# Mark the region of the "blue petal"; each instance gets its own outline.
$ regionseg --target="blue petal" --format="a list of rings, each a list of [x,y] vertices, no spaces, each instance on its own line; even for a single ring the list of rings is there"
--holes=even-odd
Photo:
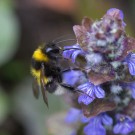
[[[97,98],[104,98],[105,97],[105,93],[103,89],[101,88],[99,87],[101,86],[95,86],[95,94]]]
[[[71,58],[73,63],[75,63],[76,58],[79,54],[83,54],[84,53],[80,50],[77,50],[73,52],[72,57],[73,58]]]
[[[84,55],[84,51],[82,50],[78,44],[72,46],[68,46],[64,47],[63,56],[63,57],[68,59],[72,59],[73,64],[74,63],[76,59],[76,58],[79,54]]]
[[[109,116],[107,114],[103,114],[102,117],[102,121],[104,125],[111,126],[113,123],[113,119]]]
[[[95,98],[91,98],[85,94],[81,95],[80,95],[78,99],[78,103],[84,103],[86,105],[90,104]]]
[[[78,86],[78,90],[79,89],[83,91],[87,92],[88,88],[92,86],[92,84],[88,82],[86,83],[85,83],[81,85]]]
[[[65,45],[64,49],[80,49],[80,46],[78,44],[74,44],[76,45],[66,46]]]
[[[123,125],[120,123],[119,123],[115,125],[113,129],[113,132],[116,134],[121,133],[123,129]]]
[[[80,77],[84,76],[84,73],[82,71],[76,70],[70,70],[68,71],[67,71],[62,74],[62,78],[63,82],[62,83],[72,86],[73,86],[77,83],[80,78]]]
[[[71,58],[73,53],[77,50],[78,52],[78,49],[82,49],[77,45],[72,45],[74,46],[66,46],[64,47],[63,56],[65,58]]]
[[[135,124],[133,123],[124,123],[123,126],[123,130],[120,132],[123,134],[127,134],[133,131],[134,129]]]
[[[126,58],[125,61],[127,62],[129,69],[129,71],[131,75],[135,75],[135,54],[133,53],[129,53]]]
[[[127,87],[130,89],[132,93],[132,96],[135,100],[135,82],[130,82],[132,83],[127,83]]]
[[[135,53],[130,53],[130,57],[133,59],[135,59]]]
[[[94,86],[92,83],[88,82],[84,84],[78,86],[77,89],[78,89],[84,92],[89,95],[89,96],[93,98],[94,96],[94,89],[95,91]]]
[[[135,88],[133,89],[132,90],[132,96],[135,100]]]
[[[83,103],[87,105],[91,103],[95,98],[95,94],[96,96],[96,97],[100,98],[104,98],[105,94],[104,90],[99,87],[100,86],[95,86],[95,85],[89,82],[86,83],[81,85],[76,88],[82,91],[87,94],[85,96],[85,94],[80,96],[78,99],[79,104],[80,103]],[[87,96],[88,95],[90,96]]]
[[[113,132],[116,134],[120,133],[121,134],[127,134],[133,131],[134,129],[134,124],[132,123],[125,122],[121,122],[117,124],[114,126]]]
[[[71,108],[68,113],[65,119],[65,122],[69,123],[69,124],[78,122],[81,116],[81,110],[75,108]]]
[[[124,123],[123,127],[124,127],[121,133],[123,134],[127,134],[133,131],[135,126],[135,124],[131,122],[129,123]]]
[[[117,133],[123,134],[127,134],[131,132],[135,129],[135,123],[132,118],[127,115],[119,114],[118,115],[117,113],[116,118],[118,122],[114,127],[113,130],[114,133],[119,134]],[[120,120],[122,117],[122,121]]]
[[[92,121],[91,119],[88,125],[84,127],[84,133],[87,135],[106,135],[106,130],[101,123],[100,119],[96,118],[92,118]]]
[[[131,75],[135,75],[135,63],[131,62],[129,64],[128,62],[129,70],[129,71]]]
[[[72,54],[74,50],[67,50],[63,52],[63,57],[69,59],[70,59]]]

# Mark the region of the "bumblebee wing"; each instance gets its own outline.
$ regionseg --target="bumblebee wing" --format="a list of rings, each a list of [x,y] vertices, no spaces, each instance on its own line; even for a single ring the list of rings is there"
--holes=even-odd
[[[33,81],[32,88],[34,97],[37,99],[39,98],[39,86],[36,78],[34,78]]]
[[[40,75],[40,79],[41,89],[43,97],[43,99],[44,101],[48,108],[48,103],[47,94],[46,85],[44,79],[44,74],[45,76],[44,69],[44,65],[42,64]]]

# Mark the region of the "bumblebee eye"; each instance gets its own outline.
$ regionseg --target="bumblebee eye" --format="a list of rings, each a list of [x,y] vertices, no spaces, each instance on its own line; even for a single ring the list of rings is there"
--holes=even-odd
[[[47,48],[46,51],[47,53],[52,51],[52,48]]]
[[[49,42],[51,43],[46,44],[45,51],[45,53],[50,53],[48,54],[52,53],[56,53],[54,54],[59,53],[59,48],[55,43]]]

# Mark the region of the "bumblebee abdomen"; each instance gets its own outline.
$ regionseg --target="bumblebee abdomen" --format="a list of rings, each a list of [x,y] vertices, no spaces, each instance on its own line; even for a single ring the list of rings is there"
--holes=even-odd
[[[39,48],[35,50],[32,56],[31,72],[31,73],[34,78],[36,78],[37,81],[40,86],[40,79],[41,69],[41,65],[42,63],[46,63],[50,61],[49,60],[48,56],[44,53],[43,52],[41,47],[39,47]],[[44,81],[46,85],[50,80],[45,74],[44,76]]]
[[[36,78],[37,81],[40,86],[40,76],[41,70],[37,70],[32,67],[31,68],[31,73],[34,78]],[[44,81],[46,85],[48,82],[50,82],[51,79],[48,77],[44,76]]]

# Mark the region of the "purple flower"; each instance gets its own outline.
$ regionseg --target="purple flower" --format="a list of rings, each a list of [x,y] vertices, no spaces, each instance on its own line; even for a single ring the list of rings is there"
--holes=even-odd
[[[99,116],[93,117],[96,118],[97,118],[101,120],[102,124],[106,125],[107,126],[111,126],[113,123],[113,121],[111,117],[105,113],[102,113],[98,115]],[[94,118],[92,118],[88,118],[83,115],[81,121],[82,123],[86,123],[90,121],[92,119]]]
[[[124,15],[122,11],[118,9],[114,8],[112,8],[108,10],[107,13],[107,14],[111,16],[116,17],[119,19],[123,20],[124,19]]]
[[[71,108],[68,113],[65,120],[67,123],[72,124],[79,122],[79,121],[83,123],[87,123],[89,124],[85,126],[84,129],[84,133],[87,135],[106,135],[106,128],[105,130],[104,126],[110,126],[114,123],[113,122],[112,118],[105,113],[102,113],[97,116],[90,118],[85,117],[82,112],[81,110],[75,108]]]
[[[125,61],[128,65],[129,71],[131,75],[135,75],[135,53],[129,53],[126,58]]]
[[[64,72],[63,71],[62,78],[62,83],[73,87],[77,84],[76,83],[82,82],[82,83],[87,81],[86,74],[80,70],[68,70]]]
[[[74,44],[76,45],[68,46],[64,47],[63,56],[64,58],[71,59],[74,64],[76,59],[76,58],[80,53],[80,55],[84,55],[85,53],[80,47],[78,44]]]
[[[88,125],[84,127],[84,131],[85,135],[106,135],[106,131],[102,124],[101,123],[100,119],[92,118],[94,119],[91,119]]]
[[[70,124],[75,123],[79,121],[80,121],[80,119],[82,115],[82,111],[76,108],[71,108],[68,112],[66,118],[65,117],[65,122]]]
[[[84,103],[86,105],[90,104],[95,98],[96,97],[90,97],[85,94],[83,94],[79,96],[78,99],[79,104],[80,103]]]
[[[114,126],[113,131],[115,134],[127,134],[131,132],[135,129],[135,122],[133,122],[132,118],[126,115],[118,114],[116,116],[117,122],[118,123]]]
[[[86,105],[90,104],[95,98],[104,98],[105,97],[105,93],[103,89],[99,87],[101,86],[98,85],[96,86],[90,82],[88,82],[84,84],[78,86],[77,89],[82,91],[84,94],[80,95],[78,99],[79,104],[80,103],[84,103]]]
[[[100,116],[102,120],[102,123],[107,126],[111,126],[113,124],[113,120],[110,116],[105,113],[102,113],[104,114],[100,114],[102,115]]]
[[[85,125],[84,132],[85,134],[88,135],[106,135],[106,128],[105,130],[104,125],[107,126],[111,126],[113,122],[112,118],[105,113],[103,113],[97,116],[92,118],[88,118],[84,117],[82,121],[83,122],[88,122],[89,121],[88,125],[86,127]]]
[[[118,19],[122,20],[122,23],[123,27],[127,26],[126,25],[126,24],[123,20],[124,19],[124,15],[122,11],[118,9],[114,8],[112,8],[107,11],[107,15],[109,15]]]

